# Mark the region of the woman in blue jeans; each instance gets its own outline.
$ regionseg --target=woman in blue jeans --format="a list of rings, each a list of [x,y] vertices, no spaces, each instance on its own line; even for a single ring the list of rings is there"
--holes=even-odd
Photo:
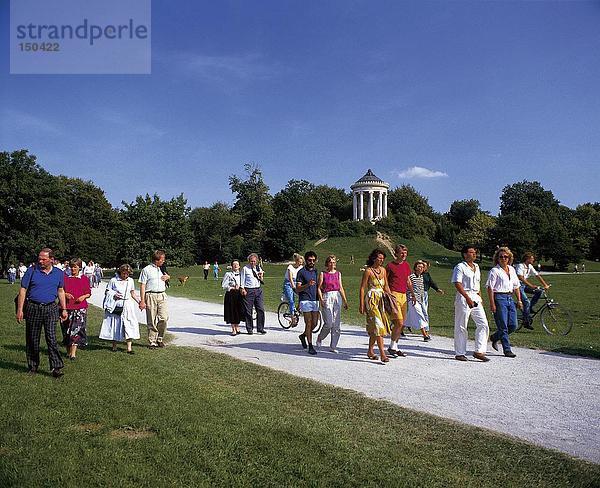
[[[513,254],[508,247],[499,247],[494,255],[494,267],[490,270],[486,284],[491,310],[493,314],[497,329],[490,337],[493,349],[498,350],[497,341],[501,341],[505,357],[515,358],[516,354],[512,352],[508,335],[517,329],[517,314],[513,294],[517,300],[517,305],[521,310],[522,304],[520,293],[520,282],[512,265],[513,261]]]
[[[304,263],[304,259],[300,254],[294,253],[294,263],[289,265],[286,270],[283,283],[283,294],[289,305],[289,312],[292,318],[292,324],[295,326],[298,320],[294,313],[295,309],[295,300],[294,293],[296,286],[296,277],[298,272],[302,267]]]

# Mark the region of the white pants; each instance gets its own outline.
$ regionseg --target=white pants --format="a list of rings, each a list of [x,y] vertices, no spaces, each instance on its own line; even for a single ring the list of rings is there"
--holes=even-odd
[[[331,331],[331,348],[336,348],[340,337],[341,331],[340,325],[341,317],[341,294],[337,291],[323,293],[324,295],[325,305],[322,310],[323,326],[317,339],[322,342],[329,334]]]
[[[469,308],[464,297],[457,292],[454,305],[455,309],[454,340],[455,350],[455,355],[466,355],[467,343],[468,335],[467,330],[467,326],[470,316],[476,324],[475,337],[475,352],[486,354],[489,332],[489,328],[481,297],[476,292],[467,292],[469,296],[473,301],[478,303],[477,307]]]

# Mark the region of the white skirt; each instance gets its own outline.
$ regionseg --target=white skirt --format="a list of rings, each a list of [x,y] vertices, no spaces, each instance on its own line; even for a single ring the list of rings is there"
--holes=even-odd
[[[427,312],[426,306],[424,304],[417,302],[413,305],[412,300],[408,297],[408,308],[407,317],[405,321],[405,326],[417,328],[422,329],[429,329],[429,318]]]
[[[124,300],[125,304],[122,315],[112,314],[105,311],[105,314],[99,336],[100,339],[115,341],[136,340],[140,338],[139,323],[137,316],[137,308],[135,302],[130,299]]]

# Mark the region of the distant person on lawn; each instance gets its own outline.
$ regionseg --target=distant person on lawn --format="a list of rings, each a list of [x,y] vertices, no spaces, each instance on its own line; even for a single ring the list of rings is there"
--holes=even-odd
[[[520,281],[520,288],[521,300],[523,304],[522,314],[523,325],[525,328],[533,330],[532,320],[530,315],[533,308],[539,300],[543,292],[542,289],[534,285],[530,280],[532,276],[536,277],[542,285],[544,290],[548,289],[550,285],[544,280],[534,266],[535,256],[532,252],[525,252],[520,263],[516,267],[516,273]],[[527,295],[532,294],[531,301]]]
[[[62,369],[64,364],[59,352],[56,337],[56,326],[59,319],[66,320],[68,316],[66,308],[66,300],[64,290],[64,272],[53,266],[54,252],[49,248],[43,248],[38,255],[38,264],[27,269],[22,279],[17,303],[16,320],[20,323],[25,316],[26,330],[26,351],[29,374],[36,374],[39,366],[39,344],[42,327],[44,330],[52,376],[57,378],[63,375]],[[59,304],[55,303],[58,297]]]
[[[168,313],[168,308],[166,292],[166,282],[170,279],[169,275],[164,273],[161,269],[165,261],[165,250],[156,250],[153,254],[152,259],[152,263],[143,268],[139,278],[141,299],[139,305],[140,310],[146,310],[149,348],[165,347],[164,338],[167,329]]]
[[[318,277],[318,273],[316,269],[317,256],[314,251],[308,251],[304,256],[305,266],[298,271],[296,278],[296,290],[299,296],[299,309],[303,316],[305,324],[305,329],[303,333],[298,336],[304,349],[308,348],[308,354],[315,355],[317,353],[312,344],[312,331],[319,318],[319,304],[317,291]]]
[[[203,270],[204,280],[207,280],[210,269],[210,265],[208,261],[205,261],[204,265],[203,266]]]
[[[460,361],[468,361],[466,354],[468,334],[467,329],[469,318],[473,319],[476,325],[475,336],[475,351],[472,357],[485,362],[490,360],[486,357],[489,326],[482,302],[480,291],[481,274],[479,267],[475,261],[477,257],[477,249],[473,246],[467,245],[462,248],[463,261],[457,264],[453,271],[451,280],[457,291],[454,304],[455,315],[454,332],[455,358]]]

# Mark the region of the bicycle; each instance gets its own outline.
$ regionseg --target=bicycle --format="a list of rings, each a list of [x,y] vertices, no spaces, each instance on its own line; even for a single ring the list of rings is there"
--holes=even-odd
[[[294,308],[294,313],[290,315],[289,308],[289,303],[286,301],[282,301],[278,307],[277,314],[279,323],[283,329],[289,329],[298,325],[301,313],[297,307]],[[321,312],[319,312],[318,318],[316,323],[313,327],[312,332],[317,334],[320,330],[323,322]]]
[[[530,316],[531,324],[537,315],[540,315],[541,324],[545,332],[550,335],[561,335],[566,336],[572,330],[573,324],[571,311],[548,296],[546,290],[543,290],[539,300],[544,300],[543,304],[535,310],[530,310]],[[517,332],[523,327],[522,313],[518,321]]]

